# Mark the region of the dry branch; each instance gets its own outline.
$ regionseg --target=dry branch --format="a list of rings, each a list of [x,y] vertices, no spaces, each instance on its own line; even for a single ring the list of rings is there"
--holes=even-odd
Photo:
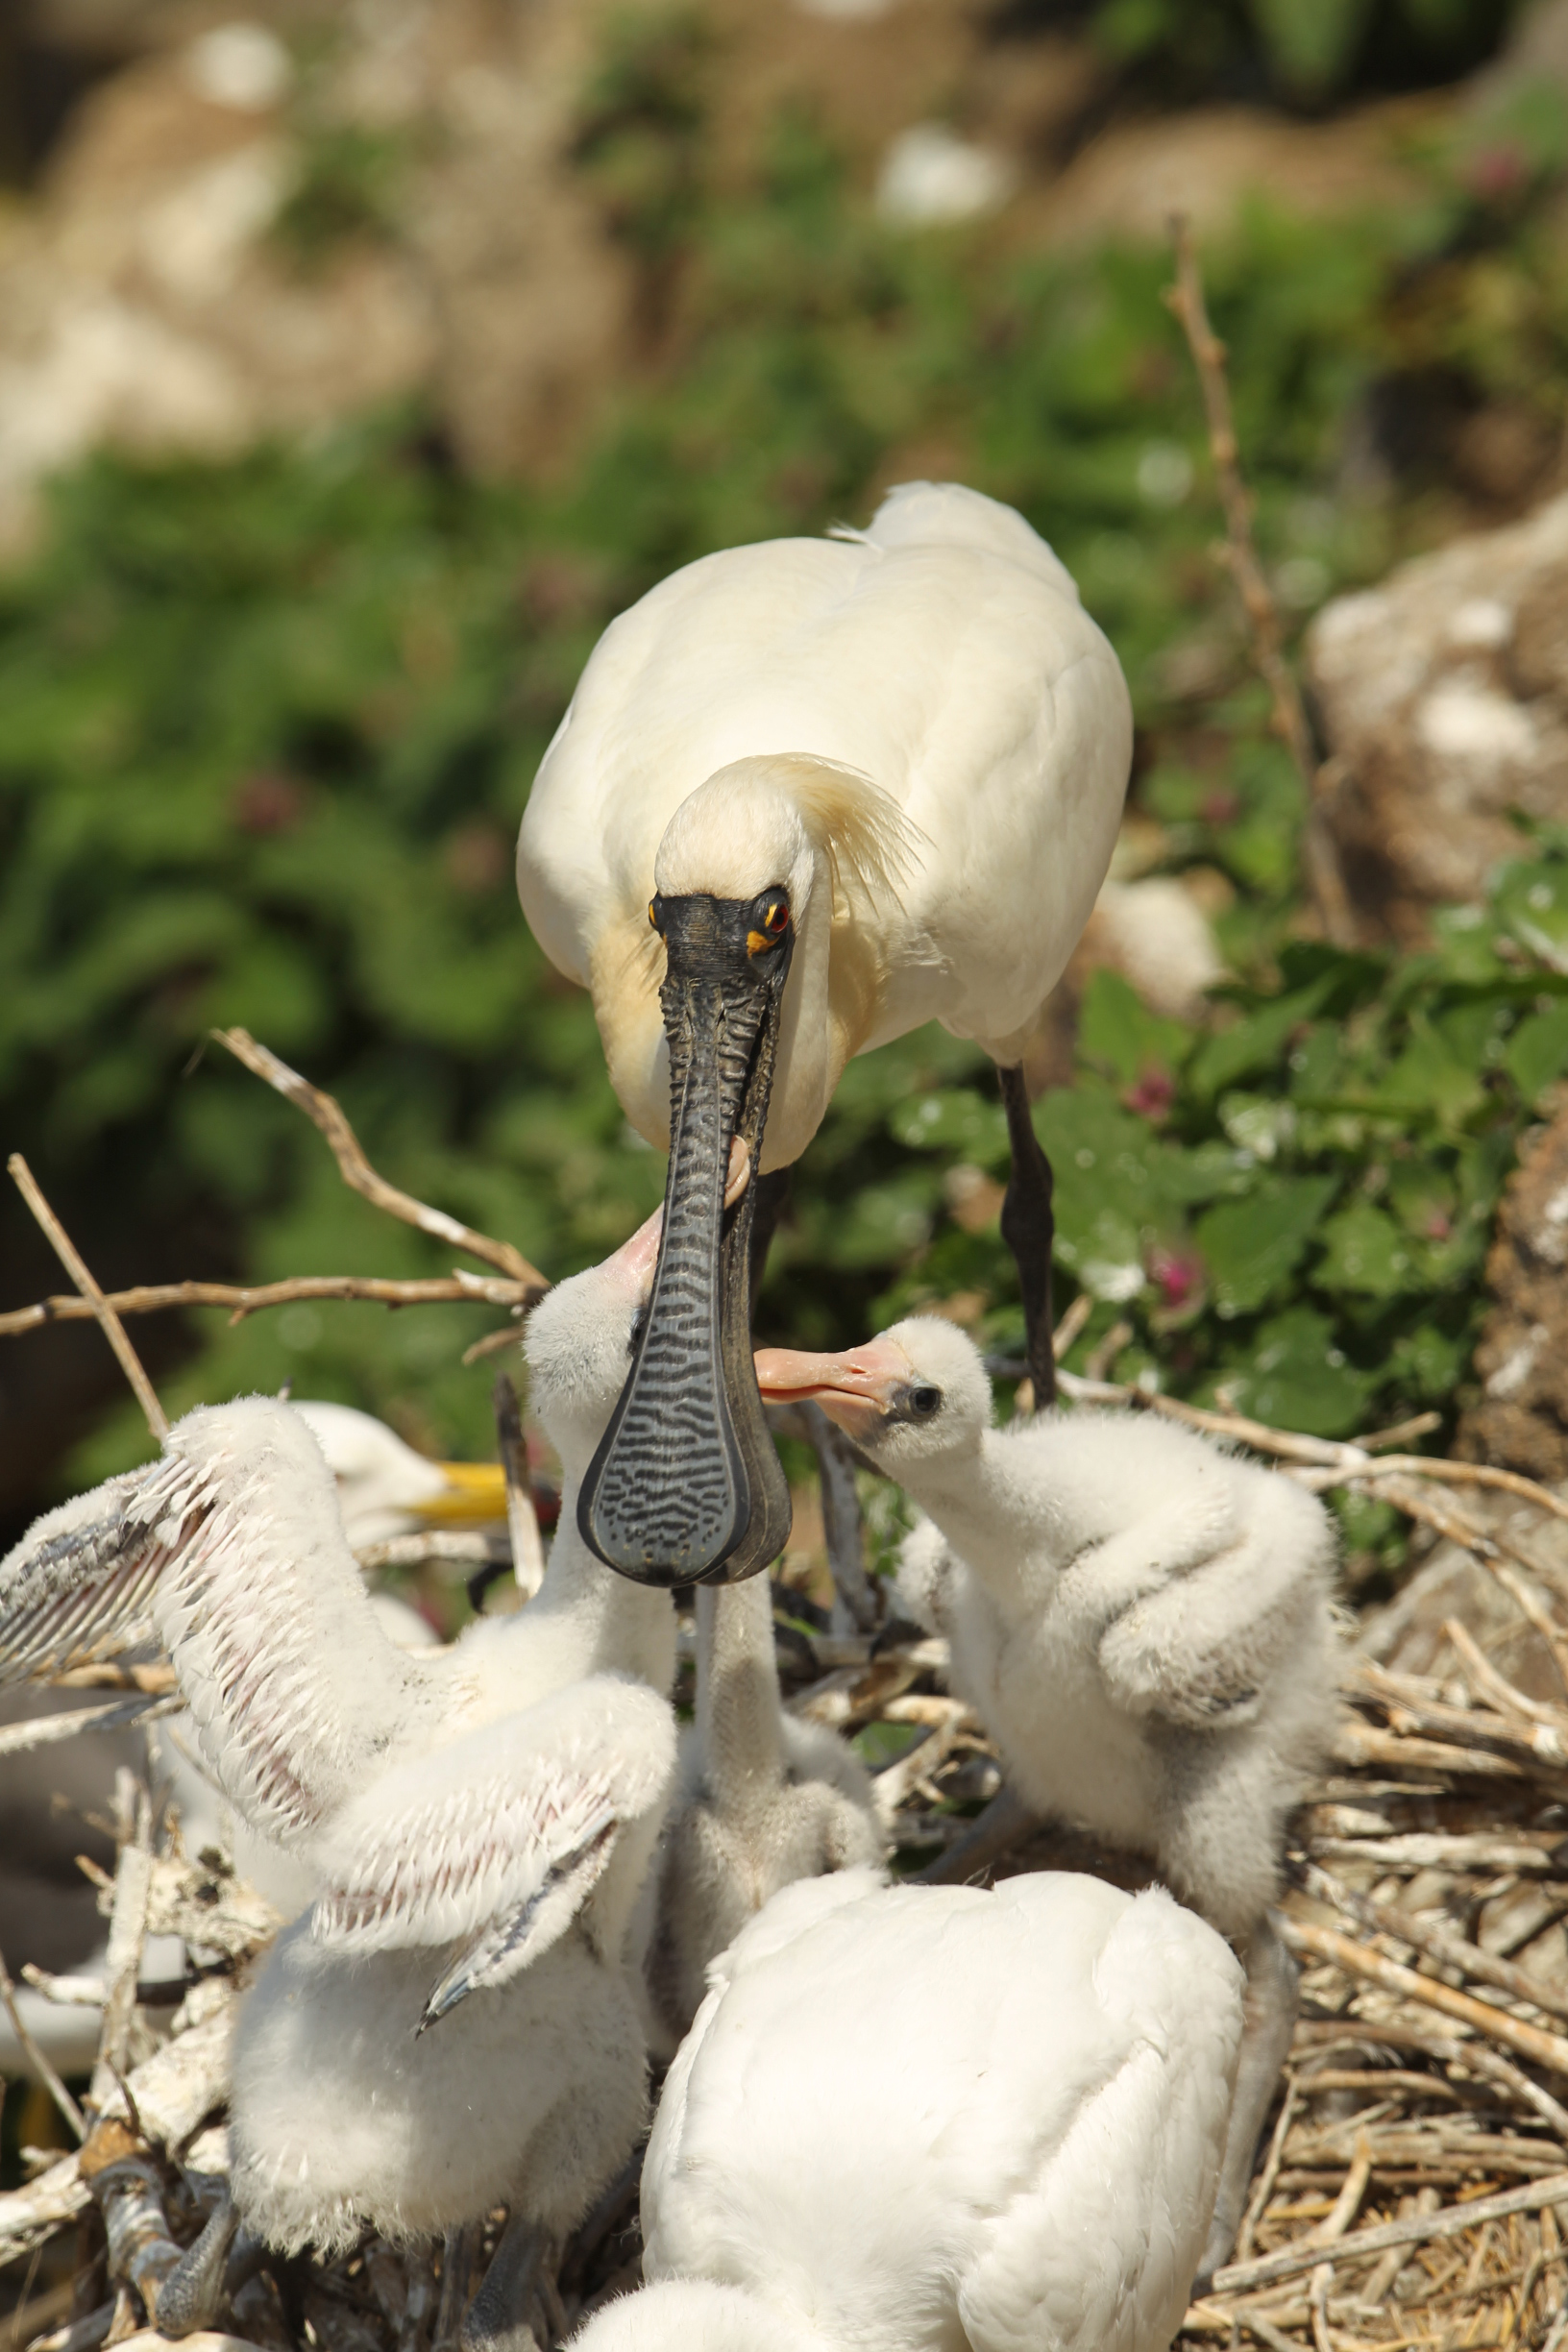
[[[193,1307],[227,1308],[233,1323],[260,1311],[302,1301],[356,1301],[376,1303],[394,1309],[425,1305],[474,1302],[501,1306],[522,1306],[538,1294],[532,1286],[518,1281],[455,1272],[452,1277],[404,1279],[343,1276],[294,1277],[265,1285],[244,1286],[196,1281],[139,1286],[104,1296],[106,1306],[120,1315]],[[23,1334],[56,1322],[86,1319],[94,1314],[92,1304],[70,1294],[55,1294],[37,1304],[0,1313],[0,1336]]]
[[[1255,663],[1270,693],[1274,729],[1286,744],[1306,789],[1308,802],[1303,840],[1306,879],[1326,938],[1341,947],[1357,944],[1357,927],[1323,809],[1329,790],[1341,773],[1335,763],[1318,763],[1300,692],[1285,653],[1278,609],[1256,550],[1252,527],[1252,502],[1244,483],[1225,366],[1226,353],[1211,327],[1190,225],[1180,213],[1170,221],[1178,279],[1164,297],[1186,334],[1199,380],[1212,457],[1227,529],[1225,559],[1238,591],[1247,621]]]
[[[1299,1957],[1330,1962],[1347,1974],[1361,1978],[1401,1998],[1417,2000],[1495,2042],[1501,2043],[1562,2077],[1568,2079],[1568,2039],[1526,2022],[1492,2005],[1382,1956],[1343,1934],[1276,1914],[1274,1923],[1283,1943]]]
[[[146,1724],[178,1710],[184,1703],[180,1698],[136,1696],[61,1715],[41,1717],[0,1727],[0,1759],[49,1744],[60,1742],[84,1732],[119,1730],[133,1724]]]
[[[1397,2247],[1451,2239],[1489,2221],[1568,2202],[1568,2171],[1556,2171],[1517,2190],[1372,2227],[1347,2236],[1329,2249],[1306,2241],[1248,2263],[1225,2266],[1213,2274],[1213,2291],[1221,2295],[1244,2292],[1309,2271],[1324,2261],[1338,2264]]]
[[[1430,1922],[1351,1890],[1320,1866],[1308,1862],[1301,1874],[1307,1891],[1361,1927],[1377,1935],[1400,1941],[1471,1978],[1530,2002],[1544,2012],[1568,2020],[1568,1995],[1541,1982],[1521,1968]]]
[[[531,1600],[539,1591],[545,1573],[545,1556],[537,1514],[533,1503],[520,1407],[513,1382],[504,1373],[498,1375],[492,1396],[505,1482],[507,1523],[514,1578],[523,1600]]]
[[[154,1440],[161,1445],[169,1433],[169,1425],[156,1392],[119,1319],[46,1200],[20,1153],[12,1153],[8,1161],[8,1169],[32,1213],[77,1286],[87,1310],[99,1323],[141,1407]]]
[[[514,1246],[474,1230],[393,1186],[373,1168],[336,1099],[311,1084],[241,1028],[212,1032],[212,1036],[257,1075],[305,1113],[327,1139],[346,1184],[386,1213],[478,1258],[541,1297],[551,1285]]]
[[[15,1989],[4,1958],[0,1953],[0,1997],[19,2046],[47,2090],[57,2109],[79,2143],[85,2138],[86,2126],[81,2109],[29,2028],[16,2001]]]

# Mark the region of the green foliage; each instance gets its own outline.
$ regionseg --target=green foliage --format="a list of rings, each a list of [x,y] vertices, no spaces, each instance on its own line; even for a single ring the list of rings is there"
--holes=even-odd
[[[1282,955],[1281,989],[1228,991],[1227,1023],[1207,1036],[1151,1017],[1119,975],[1095,973],[1085,997],[1077,1078],[1040,1103],[1036,1123],[1056,1168],[1057,1261],[1098,1304],[1070,1361],[1081,1365],[1115,1322],[1123,1328],[1115,1369],[1125,1378],[1156,1365],[1164,1382],[1207,1402],[1224,1396],[1262,1419],[1332,1436],[1432,1406],[1450,1410],[1485,1305],[1479,1276],[1499,1183],[1545,1090],[1568,1072],[1568,991],[1556,936],[1568,918],[1568,850],[1553,841],[1496,876],[1486,906],[1444,917],[1432,951],[1398,962],[1298,943]],[[959,1113],[966,1096],[935,1093],[894,1114],[900,1137],[936,1145],[960,1133],[981,1169],[1005,1170],[1006,1137]],[[905,1280],[898,1304],[919,1301],[919,1267]]]
[[[82,1236],[113,1234],[126,1276],[445,1271],[451,1255],[349,1195],[304,1121],[202,1040],[208,1026],[241,1022],[340,1096],[374,1160],[393,1178],[566,1274],[617,1242],[660,1196],[663,1163],[629,1136],[608,1086],[587,999],[550,971],[517,915],[510,848],[532,772],[602,625],[673,566],[727,544],[854,519],[934,441],[969,480],[1017,503],[1059,548],[1128,667],[1147,749],[1139,792],[1171,868],[1210,866],[1236,890],[1222,943],[1244,981],[1210,1038],[1151,1019],[1116,983],[1097,981],[1085,1007],[1082,1076],[1039,1112],[1058,1170],[1061,1270],[1097,1301],[1078,1360],[1120,1318],[1134,1327],[1116,1365],[1323,1431],[1454,1394],[1474,1331],[1474,1272],[1516,1130],[1568,1058],[1568,1007],[1547,966],[1568,918],[1558,848],[1505,877],[1492,912],[1404,968],[1292,945],[1301,794],[1236,649],[1227,584],[1215,571],[1199,404],[1162,291],[1169,267],[1151,252],[1019,261],[964,237],[900,238],[878,227],[810,122],[781,119],[744,187],[714,193],[701,107],[701,38],[677,20],[613,52],[583,110],[583,161],[655,272],[680,261],[667,320],[681,360],[609,424],[565,482],[528,494],[463,483],[404,418],[217,467],[95,464],[61,485],[47,551],[0,590],[0,1123]],[[1315,568],[1303,603],[1383,568],[1407,524],[1402,511],[1331,498],[1347,412],[1392,360],[1424,267],[1512,288],[1487,364],[1532,375],[1568,322],[1568,285],[1531,219],[1466,260],[1439,207],[1425,255],[1403,221],[1308,226],[1260,211],[1209,264],[1268,561]],[[1016,1287],[984,1192],[1006,1148],[992,1075],[973,1048],[932,1029],[852,1065],[797,1180],[762,1309],[770,1337],[838,1345],[915,1304],[958,1295],[989,1342],[1017,1344]],[[282,1383],[363,1403],[442,1448],[488,1451],[491,1365],[461,1369],[460,1350],[496,1320],[483,1309],[294,1308],[237,1327],[192,1318],[188,1360],[162,1379],[168,1406]],[[100,1474],[146,1448],[131,1409],[113,1413],[69,1475]],[[1188,642],[1218,650],[1218,683],[1201,702],[1179,699],[1169,664]]]
[[[1110,58],[1190,95],[1262,83],[1277,100],[1315,106],[1360,82],[1400,85],[1448,80],[1471,68],[1499,43],[1513,11],[1497,0],[1095,0],[1090,27]]]

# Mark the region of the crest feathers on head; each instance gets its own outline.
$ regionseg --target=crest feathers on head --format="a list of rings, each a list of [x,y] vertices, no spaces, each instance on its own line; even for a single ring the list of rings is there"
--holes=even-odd
[[[901,887],[910,877],[925,837],[869,774],[845,765],[812,755],[785,758],[776,763],[813,845],[826,853],[833,868],[835,901],[847,905],[855,899],[899,898]]]

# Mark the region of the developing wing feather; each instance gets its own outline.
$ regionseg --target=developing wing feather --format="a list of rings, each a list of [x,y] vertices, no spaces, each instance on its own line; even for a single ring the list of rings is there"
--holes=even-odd
[[[620,1832],[663,1803],[674,1761],[674,1732],[669,1705],[647,1687],[615,1676],[599,1676],[553,1694],[518,1715],[481,1727],[428,1758],[391,1773],[333,1825],[317,1854],[327,1884],[311,1917],[317,1941],[354,1954],[466,1941],[432,1994],[426,2022],[481,1983],[502,1983],[538,1957],[564,1932],[604,1869]]]
[[[397,1654],[379,1625],[343,1533],[334,1485],[313,1435],[301,1418],[277,1400],[253,1398],[190,1413],[171,1431],[162,1459],[42,1517],[0,1566],[0,1671],[6,1678],[60,1672],[81,1659],[152,1635],[169,1654],[207,1762],[230,1801],[252,1827],[287,1848],[310,1836],[385,1759],[391,1742],[418,1722],[429,1669]]]

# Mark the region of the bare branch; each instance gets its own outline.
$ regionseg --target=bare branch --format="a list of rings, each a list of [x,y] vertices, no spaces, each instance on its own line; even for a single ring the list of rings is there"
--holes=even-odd
[[[106,1295],[105,1304],[120,1315],[192,1307],[229,1309],[233,1324],[259,1311],[303,1301],[363,1301],[396,1309],[420,1305],[475,1302],[506,1307],[526,1304],[538,1294],[531,1286],[518,1280],[477,1276],[458,1270],[450,1278],[398,1279],[344,1276],[295,1277],[261,1286],[241,1286],[196,1281],[140,1286]],[[67,1294],[55,1294],[34,1305],[0,1313],[0,1336],[21,1334],[55,1322],[86,1319],[96,1313],[91,1302]]]
[[[19,2046],[44,2085],[58,2110],[79,2143],[86,2137],[86,2125],[82,2111],[27,2025],[16,2001],[15,1989],[3,1956],[0,1954],[0,1997]]]
[[[1568,2038],[1523,2021],[1495,2006],[1385,1958],[1338,1932],[1275,1914],[1272,1922],[1286,1948],[1297,1956],[1331,1963],[1349,1975],[1361,1978],[1401,1998],[1416,2000],[1563,2077],[1568,2078]]]
[[[507,1374],[500,1373],[494,1385],[493,1404],[505,1480],[507,1518],[515,1582],[525,1602],[538,1593],[546,1570],[543,1545],[527,1470],[527,1451],[517,1392]]]
[[[134,1696],[63,1714],[38,1717],[0,1727],[0,1757],[8,1757],[45,1745],[58,1743],[85,1731],[111,1731],[153,1721],[179,1710],[184,1702],[177,1695],[170,1697]]]
[[[66,1268],[90,1311],[100,1324],[141,1407],[154,1439],[160,1445],[169,1433],[169,1425],[159,1399],[118,1318],[43,1195],[20,1152],[12,1154],[7,1167],[32,1213]]]
[[[1303,844],[1307,881],[1325,937],[1346,948],[1357,943],[1356,923],[1323,810],[1327,796],[1342,772],[1338,763],[1317,761],[1300,692],[1285,654],[1278,610],[1252,538],[1252,502],[1243,480],[1225,365],[1226,355],[1210,323],[1190,223],[1180,213],[1171,216],[1170,231],[1176,257],[1177,281],[1164,296],[1185,332],[1198,377],[1207,420],[1209,443],[1227,528],[1226,559],[1238,592],[1249,627],[1254,661],[1271,695],[1274,729],[1284,741],[1307,789],[1308,804]]]
[[[541,1296],[551,1285],[513,1245],[482,1234],[394,1187],[372,1167],[337,1100],[312,1085],[241,1028],[211,1032],[214,1038],[261,1079],[306,1114],[327,1139],[346,1184],[386,1213],[485,1262],[527,1288],[530,1298]]]
[[[1328,2249],[1302,2241],[1254,2262],[1225,2266],[1215,2272],[1212,2287],[1215,2294],[1234,2294],[1309,2271],[1324,2261],[1350,2261],[1395,2246],[1412,2245],[1463,2234],[1484,2222],[1568,2202],[1568,2172],[1556,2172],[1503,2194],[1476,2199],[1428,2215],[1417,2215],[1351,2234]]]

